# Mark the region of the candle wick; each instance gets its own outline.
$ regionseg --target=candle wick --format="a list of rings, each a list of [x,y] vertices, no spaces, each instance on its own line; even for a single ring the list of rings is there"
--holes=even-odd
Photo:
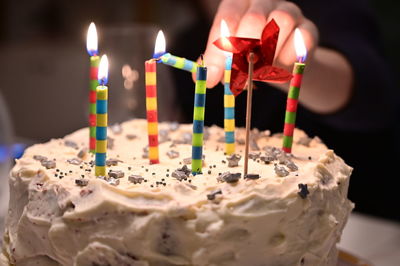
[[[166,52],[156,52],[158,53],[153,53],[153,55],[152,59],[158,61],[160,61],[162,57],[166,54],[168,53]]]
[[[201,53],[200,58],[201,65],[203,68],[204,64],[204,55],[202,54]]]

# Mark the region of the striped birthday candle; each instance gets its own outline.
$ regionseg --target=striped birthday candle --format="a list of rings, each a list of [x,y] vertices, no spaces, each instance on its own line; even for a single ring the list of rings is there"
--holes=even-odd
[[[293,77],[290,86],[288,94],[286,109],[285,116],[283,136],[283,150],[288,153],[291,153],[293,141],[293,135],[295,126],[297,110],[299,93],[300,93],[301,82],[305,66],[305,64],[296,62],[294,68],[293,73]]]
[[[230,89],[230,85],[232,62],[232,53],[224,51],[223,52],[226,57],[225,63],[224,82],[224,120],[225,142],[225,152],[227,155],[231,155],[235,153],[235,98],[233,94]],[[221,38],[223,42],[229,44],[229,40],[227,38],[231,35],[227,24],[223,18],[221,21],[220,28]]]
[[[150,164],[158,164],[159,162],[158,134],[158,123],[157,100],[157,96],[156,73],[156,60],[152,59],[145,62],[145,76],[146,98],[146,109],[148,130],[149,150],[148,155]]]
[[[192,61],[182,57],[178,57],[173,55],[169,53],[164,53],[160,58],[161,62],[167,65],[190,72],[195,73],[197,69],[198,65],[196,62]]]
[[[305,67],[305,63],[307,53],[305,45],[303,38],[299,29],[296,29],[294,39],[295,43],[295,47],[296,53],[298,60],[294,65],[293,73],[293,77],[290,84],[287,101],[285,117],[284,123],[283,138],[283,145],[282,149],[287,153],[292,153],[293,135],[295,126],[297,111],[298,102],[301,84]]]
[[[99,84],[97,78],[98,68],[100,59],[99,56],[91,56],[90,59],[90,73],[89,96],[89,149],[91,153],[95,153],[96,131],[96,89]]]
[[[106,176],[106,163],[107,141],[108,112],[108,87],[106,86],[107,82],[108,70],[108,62],[107,57],[105,54],[101,59],[98,76],[99,81],[99,85],[96,89],[96,98],[97,96],[96,105],[96,137],[95,160],[95,176]]]
[[[194,175],[197,174],[202,173],[202,164],[203,144],[204,124],[205,110],[206,92],[206,88],[207,68],[202,64],[197,67],[195,90],[194,106],[193,123],[192,150],[192,172]]]
[[[228,55],[226,59],[225,69],[224,76],[224,119],[225,141],[225,151],[227,155],[231,155],[231,154],[235,153],[235,98],[233,94],[230,89],[231,65],[232,67],[232,56]]]
[[[92,22],[88,28],[87,41],[87,51],[90,56],[90,71],[89,94],[89,149],[91,153],[95,153],[96,133],[96,89],[99,84],[98,81],[98,69],[100,58],[98,55],[98,41],[96,28],[94,23]]]

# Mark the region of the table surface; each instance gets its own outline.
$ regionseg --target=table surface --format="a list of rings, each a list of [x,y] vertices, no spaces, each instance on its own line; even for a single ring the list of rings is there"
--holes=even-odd
[[[366,260],[375,266],[396,266],[400,265],[400,223],[396,223],[389,221],[355,213],[352,213],[344,230],[339,247],[341,249],[362,258]]]

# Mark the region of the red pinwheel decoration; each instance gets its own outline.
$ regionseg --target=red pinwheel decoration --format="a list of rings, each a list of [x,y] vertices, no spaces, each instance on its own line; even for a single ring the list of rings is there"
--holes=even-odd
[[[222,50],[233,53],[231,77],[231,91],[236,96],[242,92],[246,84],[248,76],[248,56],[250,52],[254,52],[254,66],[253,79],[258,81],[282,83],[289,81],[292,77],[291,73],[283,69],[272,66],[279,34],[279,27],[273,19],[265,26],[260,39],[233,37],[224,37],[220,38],[213,43]]]

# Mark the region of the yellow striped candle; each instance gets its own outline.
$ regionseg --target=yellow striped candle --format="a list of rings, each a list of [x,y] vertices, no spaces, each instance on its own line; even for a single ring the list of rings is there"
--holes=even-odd
[[[108,60],[105,54],[101,59],[99,69],[98,77],[99,85],[96,89],[96,94],[97,98],[96,105],[96,137],[95,160],[95,176],[106,176],[106,163],[107,141],[108,111],[108,89],[106,85],[108,78]]]
[[[230,89],[230,80],[231,72],[232,56],[228,56],[226,59],[226,62],[224,78],[224,119],[225,141],[225,151],[227,155],[235,154],[235,98]]]
[[[228,156],[235,153],[235,98],[233,94],[230,89],[230,84],[232,61],[232,54],[228,52],[224,52],[225,56],[226,56],[224,78],[224,119],[225,141],[225,152]],[[220,29],[221,27],[221,36],[222,38],[230,36],[229,29],[225,21],[222,19]]]
[[[150,164],[158,164],[159,162],[158,132],[158,123],[157,100],[156,72],[156,60],[152,59],[145,62],[145,76],[146,98],[146,110],[148,126],[149,153]]]
[[[164,64],[169,65],[176,68],[190,72],[195,73],[197,69],[198,65],[196,62],[192,61],[182,57],[178,57],[170,54],[171,53],[164,53],[160,58],[161,62]]]

